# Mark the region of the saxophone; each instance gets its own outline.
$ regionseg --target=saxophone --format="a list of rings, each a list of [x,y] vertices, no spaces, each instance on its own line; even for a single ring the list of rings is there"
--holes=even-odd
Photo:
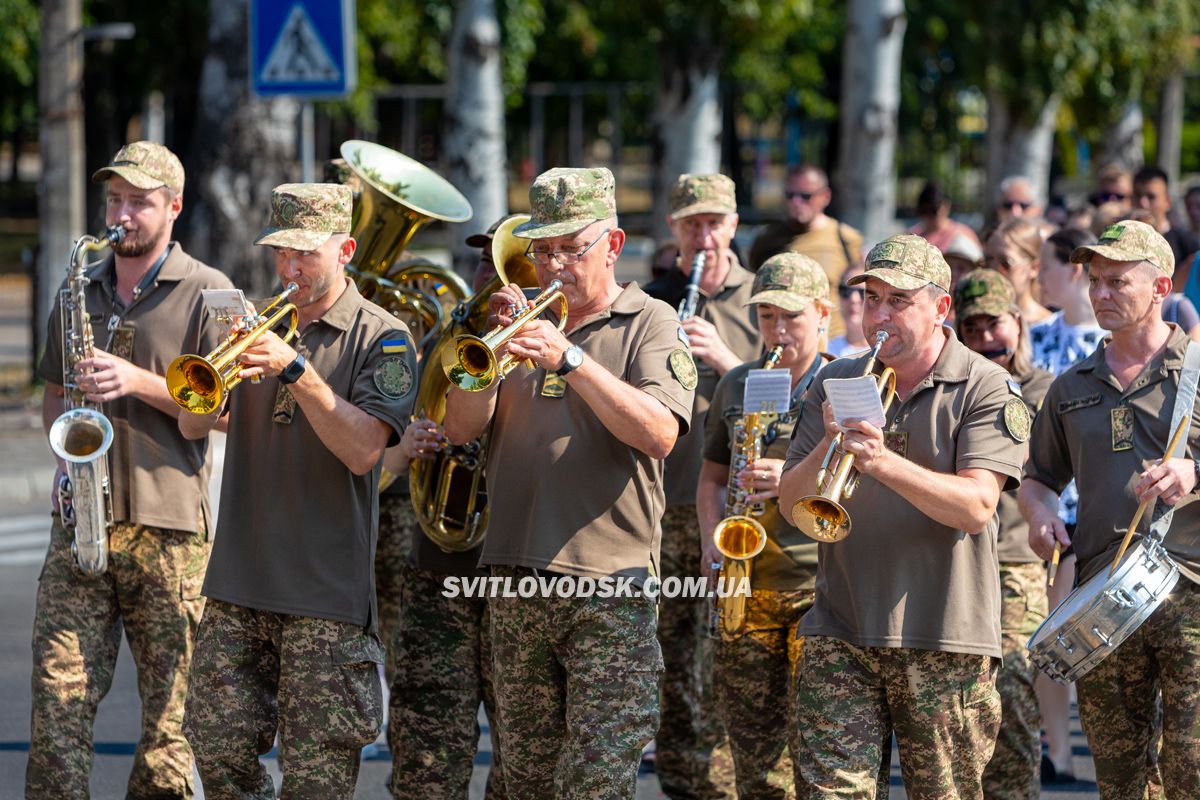
[[[726,595],[714,600],[709,614],[709,635],[729,640],[737,636],[744,627],[746,596],[736,590],[741,581],[750,579],[753,558],[762,552],[768,541],[767,531],[756,518],[765,514],[765,503],[748,503],[749,491],[742,487],[737,477],[739,472],[761,458],[763,436],[770,421],[764,413],[746,413],[734,422],[732,454],[724,510],[725,516],[713,531],[714,542],[723,559],[719,577]],[[767,355],[764,369],[774,369],[782,355],[784,345],[776,345]]]
[[[54,453],[65,462],[66,468],[57,488],[63,526],[75,536],[72,548],[78,570],[86,576],[99,576],[107,570],[108,533],[112,523],[112,505],[106,455],[113,441],[113,424],[95,405],[87,401],[78,384],[78,363],[94,355],[93,331],[85,300],[85,288],[90,281],[85,272],[84,258],[89,253],[117,245],[125,235],[124,227],[117,225],[107,229],[102,237],[86,235],[76,240],[72,249],[66,284],[59,294],[63,365],[63,384],[66,409],[53,423],[49,432],[49,444]]]

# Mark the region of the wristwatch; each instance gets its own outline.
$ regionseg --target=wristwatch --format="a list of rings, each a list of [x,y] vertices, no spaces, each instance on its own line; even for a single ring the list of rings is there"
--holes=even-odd
[[[562,366],[554,372],[557,376],[562,377],[580,366],[583,362],[584,355],[580,346],[576,345],[564,351]]]
[[[306,362],[305,357],[301,354],[297,354],[296,358],[279,374],[279,381],[284,384],[293,384],[302,376],[306,368]]]

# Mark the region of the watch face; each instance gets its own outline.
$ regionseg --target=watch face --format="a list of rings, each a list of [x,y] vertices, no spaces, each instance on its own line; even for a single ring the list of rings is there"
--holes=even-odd
[[[583,352],[577,347],[572,347],[565,352],[565,360],[567,364],[573,368],[580,366],[583,359]]]

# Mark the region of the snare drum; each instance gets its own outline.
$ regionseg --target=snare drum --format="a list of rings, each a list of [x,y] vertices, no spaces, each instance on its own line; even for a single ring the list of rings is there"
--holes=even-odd
[[[1072,591],[1043,623],[1029,640],[1027,646],[1033,663],[1057,682],[1070,683],[1083,676],[1109,655],[1143,623],[1168,596],[1179,579],[1179,570],[1158,540],[1144,540],[1133,547],[1112,576],[1105,570]]]

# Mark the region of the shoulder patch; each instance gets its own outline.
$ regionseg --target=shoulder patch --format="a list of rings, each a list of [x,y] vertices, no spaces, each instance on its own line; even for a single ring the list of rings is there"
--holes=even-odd
[[[1012,397],[1006,402],[1003,412],[1004,423],[1009,435],[1018,442],[1024,442],[1028,440],[1031,429],[1032,419],[1028,407],[1020,397]]]
[[[698,383],[698,374],[695,364],[687,350],[681,348],[671,351],[668,360],[669,366],[673,376],[684,388],[690,391],[694,390]]]
[[[405,397],[412,391],[414,384],[414,377],[411,369],[403,356],[390,356],[380,361],[374,371],[373,377],[376,386],[382,394],[391,399],[399,399]]]

